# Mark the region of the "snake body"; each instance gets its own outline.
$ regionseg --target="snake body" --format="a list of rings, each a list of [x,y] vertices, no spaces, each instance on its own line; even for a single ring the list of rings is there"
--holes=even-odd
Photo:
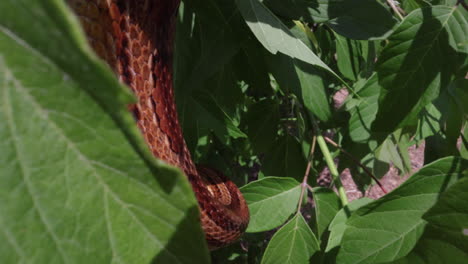
[[[79,18],[90,44],[98,55],[109,64],[120,80],[131,88],[138,99],[137,103],[128,107],[135,117],[138,125],[151,150],[156,157],[182,169],[188,178],[199,204],[201,223],[209,248],[213,249],[221,247],[238,240],[246,228],[249,220],[249,212],[245,201],[237,187],[222,174],[212,169],[196,166],[185,143],[179,123],[174,98],[172,71],[173,43],[175,23],[179,0],[68,0],[69,5]]]

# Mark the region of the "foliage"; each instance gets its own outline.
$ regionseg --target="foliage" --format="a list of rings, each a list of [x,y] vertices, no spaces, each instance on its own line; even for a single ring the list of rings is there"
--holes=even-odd
[[[468,66],[468,11],[452,0],[442,1],[406,0],[398,7],[403,19],[384,1],[356,0],[192,0],[181,3],[177,20],[174,74],[178,110],[187,143],[197,162],[207,164],[227,174],[241,187],[251,211],[251,223],[243,240],[231,246],[208,254],[198,222],[198,209],[187,180],[178,170],[152,158],[125,107],[133,98],[88,47],[77,22],[62,0],[2,0],[0,6],[0,188],[0,262],[5,263],[149,263],[221,263],[448,263],[465,263],[468,259],[468,212],[466,208],[468,169],[468,85],[466,77]],[[347,203],[346,197],[317,185],[317,174],[328,166],[339,190],[340,184],[337,169],[349,168],[361,190],[374,183],[341,149],[324,145],[324,133],[379,179],[391,163],[403,174],[413,174],[406,182],[390,193],[375,201],[366,198]],[[407,149],[424,141],[426,150],[423,169],[413,173]],[[345,91],[349,95],[339,107],[334,98]],[[308,163],[313,169],[304,177]],[[316,139],[318,148],[311,153]],[[333,158],[340,160],[336,169]],[[310,208],[310,196],[315,206]]]

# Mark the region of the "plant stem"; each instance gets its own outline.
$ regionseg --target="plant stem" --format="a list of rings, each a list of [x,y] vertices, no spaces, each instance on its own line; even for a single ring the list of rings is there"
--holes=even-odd
[[[327,145],[322,134],[317,134],[317,142],[325,159],[325,160],[333,178],[333,182],[335,183],[337,189],[343,206],[347,205],[348,201],[345,190],[341,182],[338,171],[332,157]]]

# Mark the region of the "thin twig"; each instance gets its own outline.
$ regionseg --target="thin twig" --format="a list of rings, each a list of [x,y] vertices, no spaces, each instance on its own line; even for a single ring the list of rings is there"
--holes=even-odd
[[[358,160],[348,152],[345,150],[335,142],[329,138],[328,137],[324,137],[325,140],[330,144],[337,148],[343,153],[348,156],[348,157],[365,171],[377,184],[384,193],[387,194],[387,192],[386,190],[377,178],[373,175],[371,171],[370,171]]]
[[[307,183],[308,178],[312,164],[314,154],[315,150],[316,141],[316,137],[314,134],[312,141],[310,152],[308,157],[308,161],[306,169],[303,180],[301,184],[301,192],[297,210],[297,213],[300,213],[300,211],[302,204],[303,198],[305,191],[305,187],[306,189],[309,185]]]
[[[399,11],[397,7],[394,2],[394,0],[387,0],[387,2],[395,13],[396,13],[401,20],[405,19],[404,18],[400,12]]]

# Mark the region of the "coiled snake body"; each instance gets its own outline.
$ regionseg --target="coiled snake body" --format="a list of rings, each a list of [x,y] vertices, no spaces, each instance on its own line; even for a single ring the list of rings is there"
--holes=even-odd
[[[79,17],[91,45],[99,56],[109,64],[121,81],[129,85],[138,98],[138,103],[129,107],[136,117],[137,123],[154,155],[170,164],[181,168],[189,179],[199,204],[202,225],[209,247],[213,249],[224,246],[235,241],[242,235],[249,221],[249,212],[244,199],[236,186],[219,172],[203,167],[196,167],[186,146],[178,120],[174,99],[172,79],[172,60],[175,19],[179,2],[178,0],[68,0],[69,5]]]

